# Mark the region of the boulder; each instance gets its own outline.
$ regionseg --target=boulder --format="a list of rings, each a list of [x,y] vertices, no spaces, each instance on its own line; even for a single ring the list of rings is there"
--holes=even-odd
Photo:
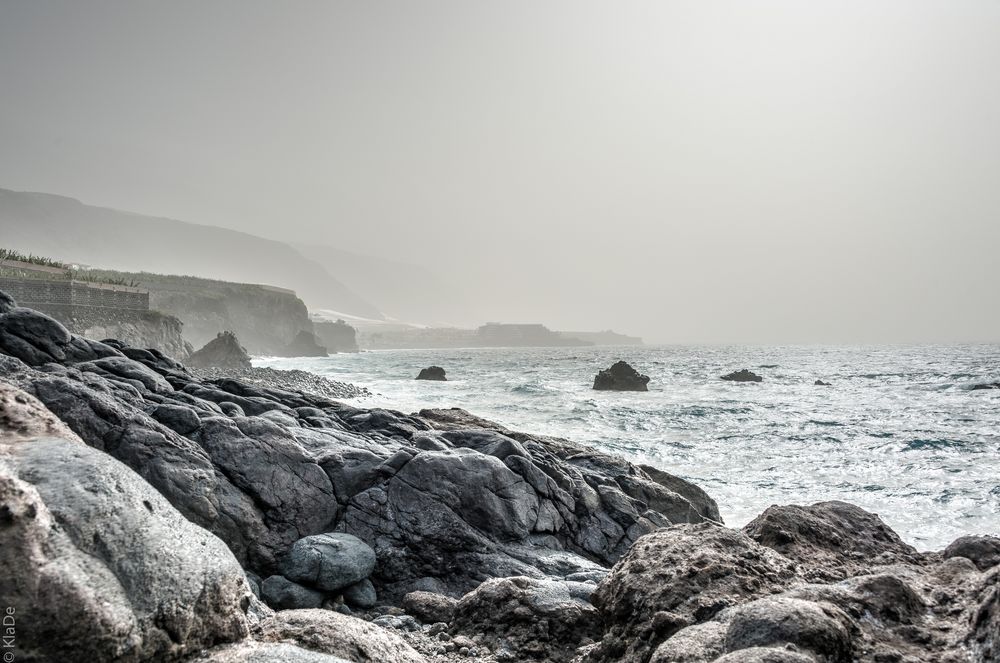
[[[817,659],[804,653],[792,650],[780,648],[753,647],[729,653],[715,659],[713,663],[817,663]]]
[[[743,528],[743,532],[758,542],[801,564],[803,576],[813,580],[837,580],[863,572],[872,565],[919,560],[915,549],[902,541],[877,515],[845,502],[829,501],[806,506],[788,505],[770,507]]]
[[[814,382],[814,386],[832,386],[831,383],[825,382],[822,380],[818,379]]]
[[[995,382],[991,383],[985,383],[977,384],[971,387],[972,390],[985,390],[1000,389],[1000,382]]]
[[[738,382],[761,382],[763,378],[747,369],[742,369],[720,377],[722,380]]]
[[[558,663],[572,660],[577,647],[601,636],[600,614],[585,598],[581,598],[571,583],[522,577],[513,577],[488,580],[460,600],[456,607],[452,628],[454,632],[480,636],[494,648],[501,642],[522,660],[544,659]]]
[[[658,646],[648,663],[702,663],[706,661],[713,661],[725,652],[725,637],[728,624],[714,621],[684,627]]]
[[[14,610],[17,617],[16,652],[18,660],[54,660],[70,662],[170,660],[194,653],[212,645],[240,640],[248,634],[247,608],[252,596],[239,564],[222,541],[187,520],[133,471],[108,455],[72,440],[40,438],[3,446],[0,456],[0,561],[0,593],[7,609]]]
[[[270,619],[261,624],[256,633],[256,638],[264,642],[277,642],[290,641],[310,650],[361,662],[425,663],[425,659],[408,645],[398,634],[365,621],[328,610],[291,610],[277,613]]]
[[[444,369],[438,366],[432,366],[421,369],[416,379],[419,380],[446,381],[446,374]]]
[[[374,550],[363,541],[353,535],[342,533],[328,533],[305,537],[295,542],[283,563],[283,571],[286,578],[326,591],[338,591],[368,578],[375,566],[376,558]]]
[[[377,595],[376,590],[372,582],[367,578],[348,587],[343,590],[343,599],[350,607],[365,610],[369,609],[375,606],[377,601]]]
[[[452,621],[458,601],[453,598],[437,593],[425,591],[414,591],[405,595],[402,600],[402,607],[409,614],[426,624],[431,624],[443,622],[447,623]]]
[[[210,341],[204,346],[190,355],[187,362],[191,366],[205,368],[249,369],[251,365],[250,356],[240,343],[235,334],[230,331],[225,331],[218,334],[216,338]]]
[[[215,648],[191,660],[196,663],[354,663],[343,658],[313,651],[287,643],[278,643],[250,641],[245,641],[236,644]]]
[[[639,539],[599,585],[592,599],[608,628],[599,644],[586,658],[589,663],[645,662],[662,642],[686,626],[707,621],[724,609],[753,597],[778,591],[796,577],[794,565],[773,551],[757,543],[743,533],[708,523],[692,525],[679,525],[659,530]]]
[[[946,547],[943,553],[944,558],[963,557],[971,560],[980,571],[985,571],[1000,564],[1000,538],[989,536],[964,536],[957,539]]]
[[[260,588],[261,598],[267,605],[276,610],[281,610],[315,608],[321,607],[326,597],[323,592],[301,585],[279,575],[273,575],[262,581]]]
[[[730,616],[725,641],[726,650],[730,652],[754,647],[787,646],[792,645],[798,650],[806,650],[830,663],[851,663],[853,649],[850,632],[853,625],[852,620],[844,613],[832,605],[788,598],[773,597],[759,599],[735,608]]]
[[[647,391],[650,378],[641,374],[625,361],[618,361],[607,369],[602,370],[594,377],[593,390],[632,391]]]

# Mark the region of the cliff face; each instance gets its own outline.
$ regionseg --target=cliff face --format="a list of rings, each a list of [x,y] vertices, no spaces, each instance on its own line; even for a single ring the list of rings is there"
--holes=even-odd
[[[359,352],[355,329],[342,320],[337,320],[336,322],[324,321],[314,321],[315,335],[326,348],[330,352]]]
[[[194,277],[143,273],[111,272],[97,272],[135,281],[150,293],[150,307],[177,317],[183,324],[183,338],[196,347],[201,347],[224,331],[233,331],[252,355],[280,355],[300,331],[314,331],[305,304],[293,291],[263,285],[234,283]]]
[[[137,320],[95,325],[77,331],[87,337],[100,339],[111,338],[120,340],[133,347],[153,348],[178,361],[186,361],[193,350],[192,345],[183,338],[183,323],[176,317],[156,311],[146,311]]]

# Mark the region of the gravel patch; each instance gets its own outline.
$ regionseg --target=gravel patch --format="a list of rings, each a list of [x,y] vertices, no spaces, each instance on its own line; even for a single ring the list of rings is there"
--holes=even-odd
[[[250,384],[289,391],[298,391],[333,399],[345,399],[371,396],[371,392],[366,388],[329,379],[309,372],[296,369],[286,370],[265,367],[241,368],[189,368],[189,371],[198,378],[208,380],[226,378],[238,380]]]

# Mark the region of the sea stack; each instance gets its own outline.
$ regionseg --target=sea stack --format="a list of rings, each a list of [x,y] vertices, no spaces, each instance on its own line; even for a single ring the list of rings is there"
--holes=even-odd
[[[218,334],[216,338],[212,340],[199,350],[193,353],[188,360],[188,365],[201,368],[251,368],[250,356],[232,331],[225,331]]]
[[[593,390],[636,391],[648,391],[647,385],[650,379],[648,376],[641,374],[624,361],[618,361],[609,368],[601,371],[594,378]]]
[[[420,370],[416,379],[419,380],[445,381],[447,380],[444,368],[436,366],[431,366]]]
[[[762,377],[746,369],[742,369],[720,377],[722,380],[740,382],[762,382]]]

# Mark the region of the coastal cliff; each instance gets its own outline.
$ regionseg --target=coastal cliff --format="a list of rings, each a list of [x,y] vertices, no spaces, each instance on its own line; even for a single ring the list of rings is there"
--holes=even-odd
[[[431,659],[506,661],[790,663],[917,661],[995,661],[1000,643],[1000,541],[987,537],[963,537],[940,553],[917,553],[875,515],[841,502],[772,507],[740,531],[723,526],[712,497],[684,479],[556,438],[517,432],[457,409],[424,410],[415,414],[355,407],[311,393],[225,378],[201,379],[159,352],[89,340],[0,293],[0,558],[9,571],[0,580],[0,596],[19,616],[16,650],[22,660],[419,661]]]

